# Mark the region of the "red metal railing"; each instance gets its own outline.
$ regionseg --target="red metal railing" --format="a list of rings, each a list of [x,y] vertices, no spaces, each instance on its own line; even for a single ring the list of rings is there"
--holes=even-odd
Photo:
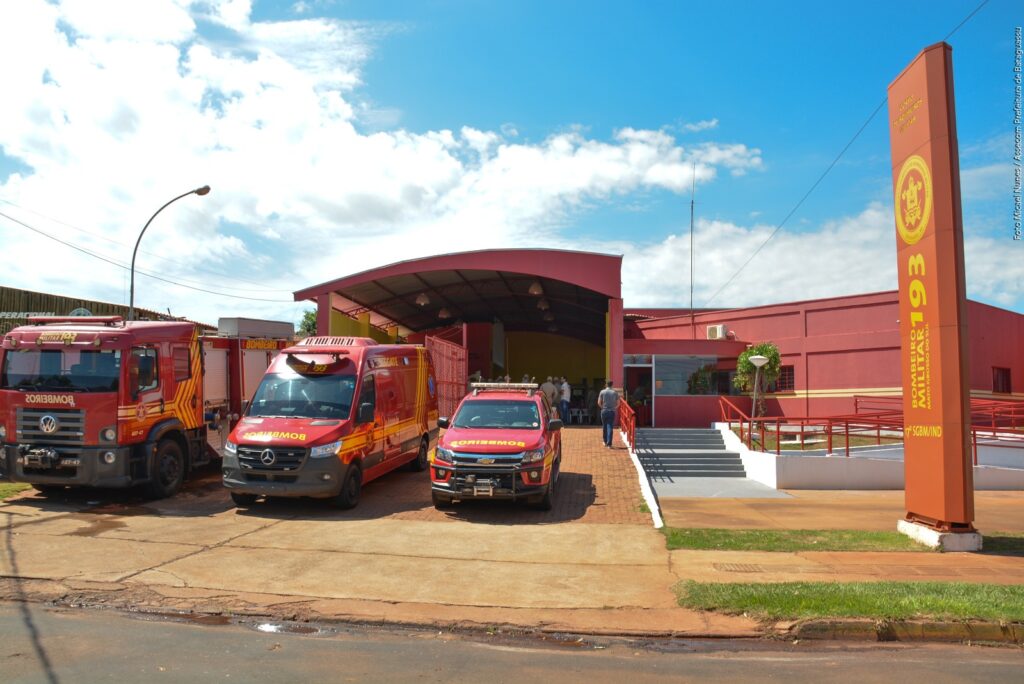
[[[465,396],[467,389],[468,372],[467,367],[467,351],[465,347],[433,336],[425,337],[425,345],[431,358],[437,384],[438,409],[441,416],[451,417],[460,400]]]
[[[620,427],[624,434],[628,445],[631,450],[635,450],[635,440],[636,418],[635,412],[624,398],[620,398],[618,416]]]
[[[845,455],[849,456],[852,438],[872,438],[876,445],[887,443],[903,443],[903,424],[902,401],[901,397],[876,397],[854,396],[855,414],[819,417],[777,416],[752,418],[726,397],[719,397],[722,420],[730,425],[737,424],[740,438],[751,450],[766,451],[766,437],[775,437],[775,454],[780,454],[783,436],[799,439],[800,449],[804,450],[809,438],[815,444],[824,439],[828,453],[834,453],[835,437],[841,438]],[[1024,448],[1024,402],[972,399],[970,438],[973,463],[978,465],[978,447]]]

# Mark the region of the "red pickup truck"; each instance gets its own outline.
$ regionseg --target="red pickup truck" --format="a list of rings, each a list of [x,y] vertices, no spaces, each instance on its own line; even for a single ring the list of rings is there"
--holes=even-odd
[[[431,458],[432,497],[435,508],[445,508],[458,501],[472,499],[494,499],[525,500],[531,505],[542,510],[552,509],[561,462],[561,420],[557,419],[544,393],[535,384],[501,383],[478,383],[471,386],[472,391],[459,404],[452,418],[440,417],[438,426],[445,429]]]

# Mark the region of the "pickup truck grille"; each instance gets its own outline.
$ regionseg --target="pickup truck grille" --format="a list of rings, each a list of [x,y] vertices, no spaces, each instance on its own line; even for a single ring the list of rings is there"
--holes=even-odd
[[[480,468],[486,470],[514,470],[521,465],[523,453],[505,454],[493,454],[473,453],[455,452],[453,456],[455,465],[461,469],[466,468]],[[490,461],[488,464],[480,461]]]
[[[85,446],[85,411],[77,409],[52,409],[18,408],[16,412],[17,430],[16,438],[20,442],[52,446]],[[44,431],[41,421],[47,417],[55,421],[56,430],[52,432]],[[55,425],[51,421],[47,420],[46,425]]]
[[[305,460],[306,448],[264,447],[239,446],[237,452],[239,463],[243,470],[260,471],[273,471],[277,472],[297,470]],[[269,451],[274,459],[264,458]],[[265,460],[272,460],[267,464]]]

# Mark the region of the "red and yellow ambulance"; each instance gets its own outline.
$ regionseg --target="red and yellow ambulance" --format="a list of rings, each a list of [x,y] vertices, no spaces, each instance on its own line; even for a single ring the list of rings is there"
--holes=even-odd
[[[286,349],[272,363],[226,444],[222,479],[236,505],[251,506],[259,496],[330,498],[341,509],[357,505],[363,485],[401,466],[423,471],[438,435],[437,384],[426,348],[412,345],[384,345],[368,338],[312,337]]]

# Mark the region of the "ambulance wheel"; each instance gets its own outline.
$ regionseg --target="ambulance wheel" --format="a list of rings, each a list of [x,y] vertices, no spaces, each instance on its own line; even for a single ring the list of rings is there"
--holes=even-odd
[[[230,492],[230,496],[233,502],[236,507],[248,507],[253,505],[257,499],[257,495],[237,492]]]
[[[451,508],[453,504],[450,498],[432,491],[431,495],[432,497],[432,502],[436,510],[443,510]]]
[[[334,497],[333,502],[334,506],[341,509],[352,509],[357,505],[360,497],[361,489],[361,473],[360,468],[353,463],[349,468],[341,488],[339,494]]]
[[[184,455],[178,443],[171,439],[165,439],[160,442],[153,457],[151,471],[151,481],[144,487],[148,498],[159,499],[170,497],[177,493],[184,481],[186,464]]]
[[[415,472],[422,472],[428,467],[428,444],[426,439],[421,441],[418,453],[416,458],[408,463],[408,470]]]

